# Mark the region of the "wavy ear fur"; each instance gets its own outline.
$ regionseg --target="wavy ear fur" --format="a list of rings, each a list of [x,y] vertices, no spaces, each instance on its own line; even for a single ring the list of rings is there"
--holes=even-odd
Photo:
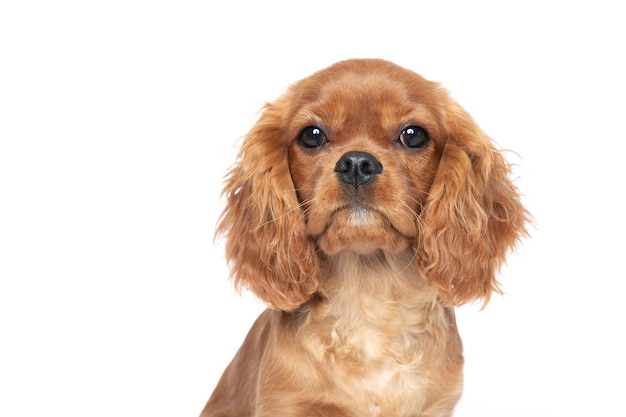
[[[488,138],[475,123],[469,114],[456,103],[450,103],[445,121],[447,136],[437,173],[425,206],[418,245],[419,267],[424,279],[439,291],[441,300],[448,305],[459,305],[480,299],[487,303],[492,292],[501,292],[496,277],[508,251],[513,248],[520,237],[526,235],[525,223],[529,220],[529,215],[520,202],[519,192],[509,178],[511,171],[510,166]]]
[[[231,275],[238,289],[248,288],[273,308],[287,311],[295,309],[305,302],[317,288],[317,261],[314,245],[305,235],[303,218],[289,170],[287,148],[283,136],[281,110],[274,105],[267,104],[259,120],[244,139],[237,161],[227,175],[223,195],[226,199],[226,206],[217,229],[217,235],[226,236],[226,255],[231,267]]]

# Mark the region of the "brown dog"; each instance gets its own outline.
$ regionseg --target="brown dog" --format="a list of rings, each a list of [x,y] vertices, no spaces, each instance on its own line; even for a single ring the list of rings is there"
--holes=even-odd
[[[218,231],[227,238],[226,252],[236,285],[251,290],[270,306],[255,323],[239,352],[226,370],[201,416],[222,417],[404,416],[439,417],[450,416],[462,390],[462,346],[455,323],[453,306],[481,299],[486,303],[493,291],[500,291],[495,276],[509,251],[523,234],[529,217],[509,176],[511,167],[473,120],[441,87],[408,70],[382,60],[349,60],[333,65],[293,85],[280,99],[266,106],[259,120],[244,140],[237,163],[228,174],[225,190],[227,203]]]

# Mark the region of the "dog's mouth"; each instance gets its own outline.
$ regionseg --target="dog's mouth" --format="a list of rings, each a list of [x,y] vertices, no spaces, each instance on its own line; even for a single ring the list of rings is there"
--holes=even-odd
[[[386,219],[385,215],[379,211],[367,205],[359,203],[354,203],[338,208],[330,217],[345,216],[346,218],[341,220],[354,227],[367,227],[376,222],[376,216]]]
[[[322,250],[327,254],[332,255],[346,250],[360,254],[369,254],[381,250],[393,253],[406,248],[410,243],[411,239],[395,227],[393,222],[388,215],[378,209],[362,203],[352,203],[337,208],[329,215],[322,231],[314,236]]]

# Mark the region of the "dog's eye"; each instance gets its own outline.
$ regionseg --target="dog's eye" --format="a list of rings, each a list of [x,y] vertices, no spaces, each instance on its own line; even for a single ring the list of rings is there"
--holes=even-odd
[[[323,130],[316,126],[310,126],[303,129],[300,133],[297,138],[298,142],[302,147],[311,149],[316,148],[323,146],[327,141],[326,135]]]
[[[418,126],[409,126],[404,129],[399,136],[399,140],[405,147],[410,148],[419,148],[424,146],[429,142],[429,137],[426,131],[422,128]]]

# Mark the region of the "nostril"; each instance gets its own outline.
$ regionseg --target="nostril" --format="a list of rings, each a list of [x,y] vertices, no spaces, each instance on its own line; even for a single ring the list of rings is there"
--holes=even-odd
[[[371,162],[372,161],[367,160],[363,160],[360,164],[361,171],[364,173],[371,174],[375,172],[375,168]]]
[[[338,161],[334,170],[338,175],[341,181],[354,187],[357,188],[372,181],[375,175],[382,173],[383,167],[381,163],[372,155],[366,152],[351,151],[343,155]]]

